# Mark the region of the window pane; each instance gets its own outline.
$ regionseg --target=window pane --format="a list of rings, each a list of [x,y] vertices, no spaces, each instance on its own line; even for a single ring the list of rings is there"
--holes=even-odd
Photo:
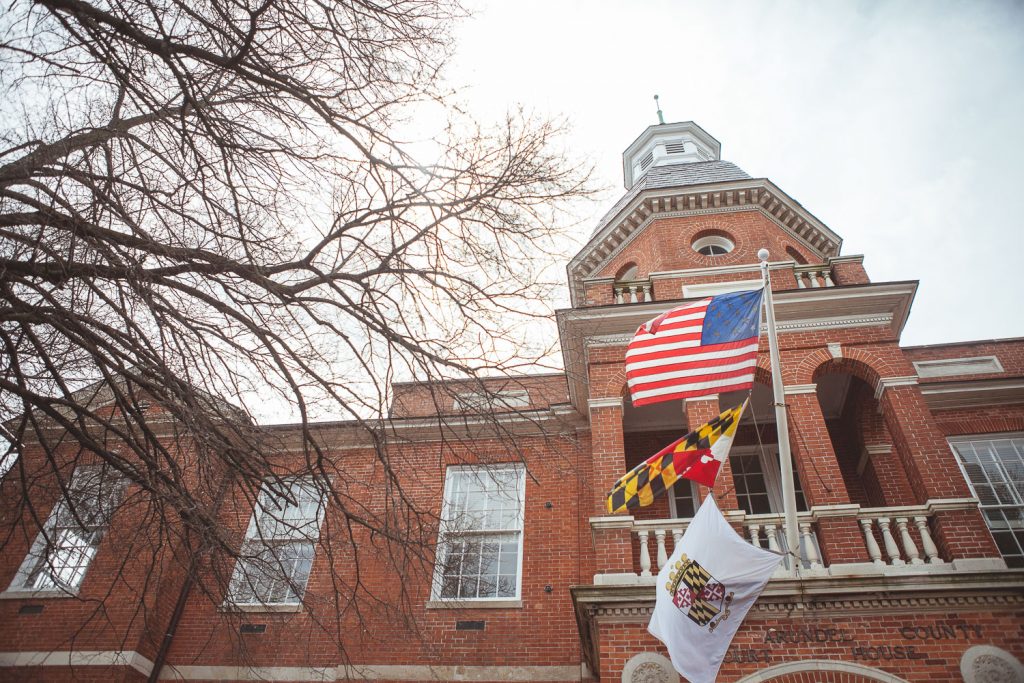
[[[951,446],[962,462],[966,476],[981,504],[982,511],[999,549],[1008,565],[1012,567],[1024,566],[1024,535],[1021,531],[1024,517],[1024,437],[1012,437],[992,439],[975,439],[953,442]]]
[[[439,541],[435,588],[437,597],[470,599],[514,596],[516,589],[521,531],[522,504],[520,494],[523,471],[517,467],[451,468],[446,480],[443,520]]]

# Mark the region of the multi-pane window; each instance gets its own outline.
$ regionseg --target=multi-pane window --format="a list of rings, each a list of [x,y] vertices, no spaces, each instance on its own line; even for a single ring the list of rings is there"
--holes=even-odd
[[[950,440],[951,446],[959,457],[995,541],[1007,565],[1011,567],[1024,567],[1024,435],[1013,435],[1000,438],[982,438],[976,437]]]
[[[451,467],[447,469],[433,593],[437,599],[491,599],[514,598],[519,596],[523,532],[524,469],[516,464],[485,467]]]
[[[228,601],[234,604],[285,605],[300,603],[310,574],[324,508],[322,495],[312,479],[302,478],[265,483],[258,498],[231,582]]]
[[[698,490],[695,482],[685,479],[680,479],[675,482],[671,489],[669,501],[670,501],[670,512],[672,517],[686,519],[691,518],[695,515],[700,503]]]
[[[736,494],[740,507],[749,514],[761,514],[782,513],[784,508],[779,463],[777,452],[772,448],[765,448],[762,452],[734,453],[730,459]],[[798,473],[794,466],[794,480],[797,509],[804,512],[807,508]]]
[[[11,585],[11,590],[75,592],[81,584],[112,516],[120,501],[124,490],[124,479],[102,466],[80,466],[73,473],[66,492],[57,503],[35,541]]]

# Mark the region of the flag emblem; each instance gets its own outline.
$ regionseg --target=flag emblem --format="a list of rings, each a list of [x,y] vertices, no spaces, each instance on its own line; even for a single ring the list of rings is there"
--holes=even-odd
[[[721,295],[677,307],[640,326],[627,348],[625,363],[627,380],[633,405],[638,406],[675,399],[711,396],[724,392],[749,388],[753,383],[758,347],[760,312],[763,289]]]
[[[621,477],[608,493],[607,508],[609,512],[620,512],[649,505],[681,478],[690,479],[709,487],[713,486],[721,465],[725,461],[747,401],[739,406],[727,410],[693,431],[667,446]]]
[[[670,574],[666,589],[672,597],[672,603],[690,619],[701,627],[708,626],[717,615],[722,614],[719,622],[728,618],[729,614],[728,606],[734,597],[732,592],[727,593],[725,585],[716,579],[700,564],[683,554],[678,561]],[[718,621],[710,625],[709,630],[714,631]]]

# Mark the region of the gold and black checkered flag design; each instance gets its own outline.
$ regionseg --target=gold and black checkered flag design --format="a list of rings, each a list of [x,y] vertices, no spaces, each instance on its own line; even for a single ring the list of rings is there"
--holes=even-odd
[[[712,578],[708,571],[695,562],[691,562],[686,568],[682,577],[682,583],[692,590],[694,596],[692,605],[688,613],[689,617],[699,625],[703,626],[710,622],[712,618],[719,613],[718,609],[701,596],[706,586]]]
[[[745,401],[739,406],[729,409],[652,456],[619,479],[608,493],[607,508],[609,512],[621,512],[649,505],[659,496],[669,489],[683,474],[676,471],[677,464],[681,470],[684,459],[677,456],[683,454],[709,450],[718,439],[738,422],[746,405]]]

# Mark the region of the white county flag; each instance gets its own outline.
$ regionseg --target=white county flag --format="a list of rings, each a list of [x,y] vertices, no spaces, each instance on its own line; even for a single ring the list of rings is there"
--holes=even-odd
[[[753,545],[742,539],[724,519],[713,498],[709,495],[699,509],[673,553],[659,573],[656,588],[656,604],[648,628],[649,632],[665,644],[675,669],[691,683],[713,683],[731,642],[742,621],[782,559],[782,555]]]

